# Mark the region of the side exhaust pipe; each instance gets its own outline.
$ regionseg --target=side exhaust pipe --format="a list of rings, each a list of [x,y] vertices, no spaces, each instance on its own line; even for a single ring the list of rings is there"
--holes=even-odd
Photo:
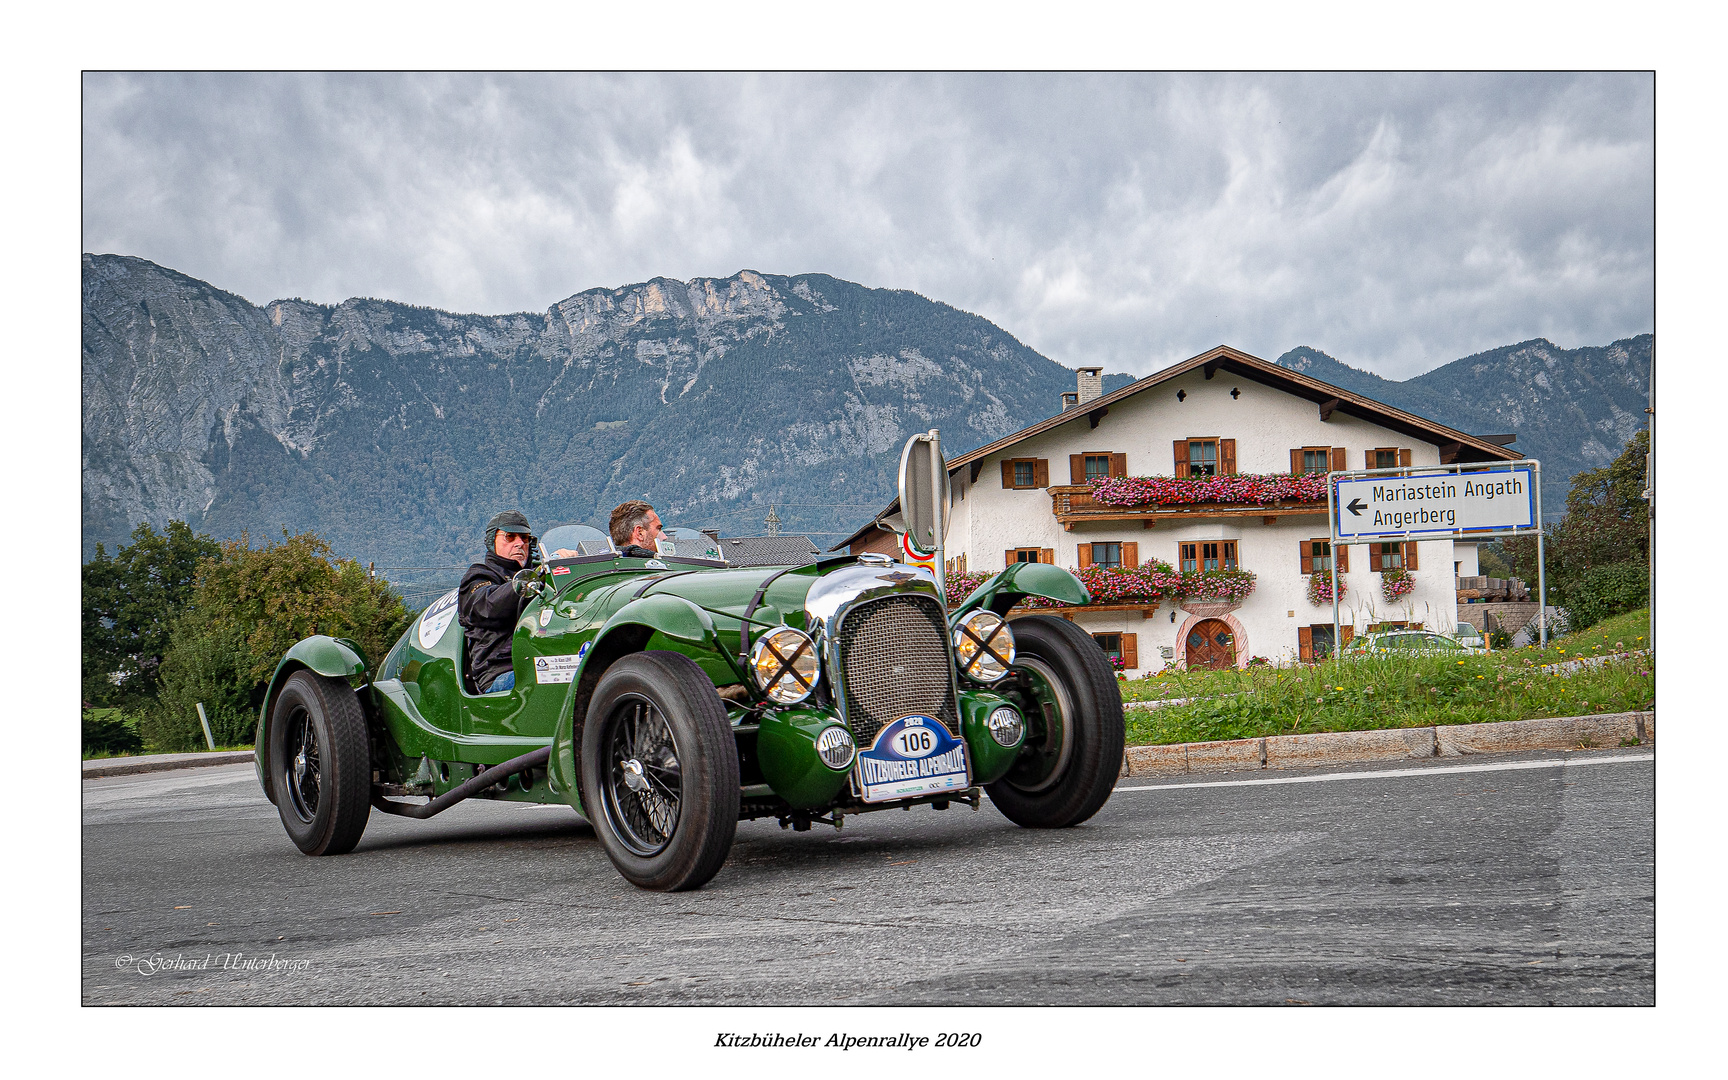
[[[520,772],[544,766],[549,760],[552,749],[548,746],[486,769],[453,789],[422,804],[412,804],[392,801],[374,793],[370,801],[373,807],[390,814],[418,819],[429,818]]]

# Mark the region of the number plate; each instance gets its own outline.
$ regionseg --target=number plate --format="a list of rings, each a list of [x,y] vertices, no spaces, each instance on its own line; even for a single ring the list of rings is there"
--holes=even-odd
[[[854,772],[858,793],[864,802],[883,802],[948,790],[964,789],[971,785],[965,744],[950,734],[938,719],[916,714],[898,719],[881,730],[871,746],[859,753]]]

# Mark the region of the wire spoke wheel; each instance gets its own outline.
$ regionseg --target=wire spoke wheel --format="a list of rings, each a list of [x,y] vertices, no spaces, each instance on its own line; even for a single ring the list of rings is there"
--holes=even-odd
[[[661,853],[673,839],[680,819],[682,806],[682,773],[676,737],[664,715],[647,699],[633,695],[622,698],[610,719],[605,760],[610,772],[604,796],[604,810],[622,842],[636,855],[647,857]]]
[[[649,651],[623,656],[609,666],[596,684],[580,733],[580,802],[608,858],[625,878],[641,888],[668,891],[694,889],[709,881],[723,864],[734,838],[740,805],[739,752],[726,710],[709,677],[691,658],[671,651]]]
[[[319,803],[321,776],[317,736],[310,712],[303,706],[290,713],[287,747],[287,788],[291,809],[302,822],[310,823],[315,819]]]

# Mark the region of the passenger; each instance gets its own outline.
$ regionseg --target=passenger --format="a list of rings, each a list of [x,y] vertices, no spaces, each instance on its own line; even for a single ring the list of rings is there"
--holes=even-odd
[[[494,516],[486,526],[487,553],[483,561],[470,566],[459,587],[458,616],[465,635],[468,666],[474,684],[483,694],[508,691],[515,687],[511,653],[513,630],[525,602],[522,586],[535,540],[526,517],[519,511],[509,509]]]
[[[610,537],[622,556],[642,558],[653,558],[657,556],[656,542],[665,536],[658,516],[650,504],[639,500],[631,500],[620,505],[612,512],[609,523]]]

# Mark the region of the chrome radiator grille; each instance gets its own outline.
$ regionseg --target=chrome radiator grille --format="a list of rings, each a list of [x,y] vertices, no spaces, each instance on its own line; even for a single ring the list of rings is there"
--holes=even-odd
[[[882,727],[901,717],[917,712],[940,720],[955,737],[960,735],[952,678],[947,629],[942,608],[931,598],[903,595],[868,602],[845,613],[837,634],[847,721],[860,747],[868,747]]]

